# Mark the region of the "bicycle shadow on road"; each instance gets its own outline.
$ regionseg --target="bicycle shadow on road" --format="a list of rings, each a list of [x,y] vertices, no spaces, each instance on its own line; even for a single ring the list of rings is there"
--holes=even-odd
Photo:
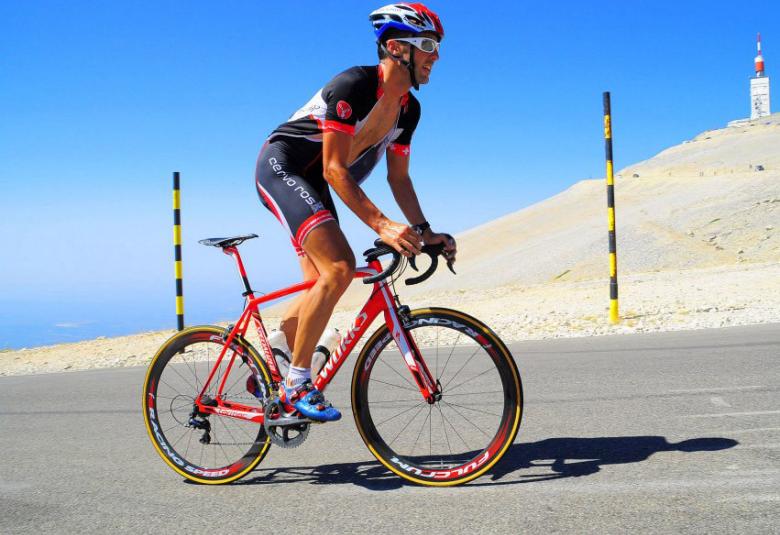
[[[570,437],[552,438],[526,444],[514,444],[493,470],[485,476],[490,482],[477,480],[475,485],[494,485],[538,482],[573,477],[583,477],[601,472],[602,466],[635,463],[648,460],[654,454],[664,452],[683,452],[688,453],[725,450],[738,445],[738,441],[729,438],[711,437],[690,439],[675,443],[671,443],[661,436],[624,436],[622,437],[604,437],[582,438]],[[518,480],[500,481],[519,470],[535,469],[533,474],[518,474]],[[544,471],[536,470],[543,467]]]
[[[586,438],[570,437],[552,438],[530,443],[512,445],[502,459],[491,471],[467,486],[491,486],[541,482],[572,477],[582,477],[598,473],[606,465],[615,465],[642,462],[659,452],[682,452],[691,453],[729,449],[739,444],[736,440],[716,437],[696,438],[670,444],[663,436],[626,436],[622,437],[598,437]],[[397,489],[406,486],[414,486],[391,473],[375,460],[352,463],[341,463],[309,467],[291,467],[258,469],[252,475],[237,483],[253,485],[289,483],[307,483],[320,485],[343,484],[352,484],[376,491]],[[532,474],[517,473],[532,469]]]

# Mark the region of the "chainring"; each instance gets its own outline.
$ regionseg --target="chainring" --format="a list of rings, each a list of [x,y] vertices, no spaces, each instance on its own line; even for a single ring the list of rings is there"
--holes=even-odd
[[[295,448],[301,445],[306,439],[308,435],[310,423],[307,419],[297,422],[297,418],[292,417],[292,413],[288,414],[284,410],[281,403],[277,397],[274,397],[266,404],[264,412],[264,428],[271,442],[276,445],[283,448]],[[274,425],[274,421],[284,421],[284,425]]]

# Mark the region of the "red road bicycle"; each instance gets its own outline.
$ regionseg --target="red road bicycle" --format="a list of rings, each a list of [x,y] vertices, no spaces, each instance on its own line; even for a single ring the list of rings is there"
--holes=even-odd
[[[465,313],[443,308],[410,309],[400,303],[394,286],[407,264],[405,258],[378,240],[364,255],[368,265],[357,268],[355,277],[374,287],[370,297],[313,383],[323,392],[378,315],[382,314],[385,322],[366,341],[354,366],[351,391],[352,406],[356,427],[369,450],[385,467],[407,481],[428,486],[458,485],[481,476],[501,459],[515,438],[522,417],[522,390],[519,372],[509,349],[489,327]],[[182,477],[199,483],[220,484],[235,481],[251,472],[264,458],[272,443],[285,448],[301,445],[314,421],[281,412],[277,392],[282,379],[258,309],[261,304],[311,288],[316,280],[310,280],[258,297],[252,291],[237,246],[256,235],[201,240],[204,245],[215,246],[234,258],[245,288],[245,309],[236,323],[227,327],[197,326],[178,332],[163,344],[150,363],[144,386],[143,409],[147,432],[161,458]],[[433,275],[442,246],[424,246],[432,262],[426,272],[404,282],[415,285]],[[245,336],[252,322],[256,327],[262,354],[249,343]],[[385,270],[378,258],[393,255]]]

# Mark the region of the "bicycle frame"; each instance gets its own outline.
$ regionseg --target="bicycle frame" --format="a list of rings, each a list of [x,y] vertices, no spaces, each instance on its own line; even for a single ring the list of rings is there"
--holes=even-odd
[[[316,388],[323,391],[335,376],[351,352],[379,314],[383,313],[386,324],[398,346],[405,363],[413,377],[424,399],[432,404],[440,395],[439,386],[428,369],[415,342],[404,326],[399,308],[386,280],[381,280],[374,283],[371,295],[313,382]],[[204,404],[202,400],[223,358],[237,336],[243,338],[253,321],[259,337],[266,363],[271,371],[272,385],[282,381],[259,310],[259,305],[290,295],[308,290],[315,284],[317,279],[308,280],[256,298],[248,280],[237,246],[223,248],[224,253],[233,257],[246,290],[243,294],[247,300],[242,314],[225,339],[223,347],[200,393],[195,401],[200,412],[206,414],[215,414],[263,424],[264,416],[261,408],[223,400],[222,392],[238,353],[234,351],[216,392],[216,404]],[[355,278],[359,279],[380,273],[383,269],[377,259],[355,270]],[[259,385],[264,385],[259,370],[254,370]]]

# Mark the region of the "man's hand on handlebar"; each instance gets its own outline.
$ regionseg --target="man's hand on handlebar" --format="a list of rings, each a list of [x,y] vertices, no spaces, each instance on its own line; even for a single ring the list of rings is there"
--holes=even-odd
[[[378,230],[379,238],[386,244],[390,246],[404,256],[409,257],[420,254],[423,241],[421,237],[410,226],[400,223],[395,222],[389,219],[385,219]]]
[[[444,233],[437,233],[428,228],[422,235],[425,245],[441,244],[445,245],[442,254],[447,260],[449,264],[453,264],[456,259],[457,249],[457,245],[454,239],[451,235]]]

